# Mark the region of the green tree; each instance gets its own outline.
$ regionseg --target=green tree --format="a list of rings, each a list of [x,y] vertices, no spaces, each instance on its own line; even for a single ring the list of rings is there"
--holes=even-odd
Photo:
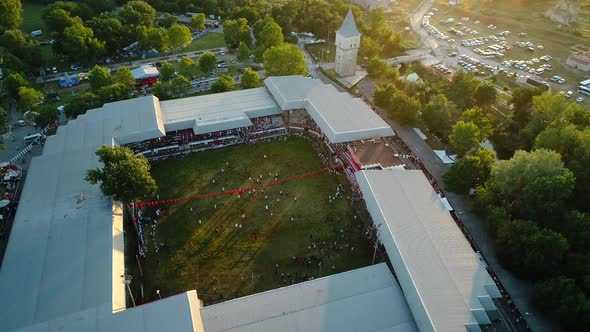
[[[183,25],[175,24],[168,29],[168,43],[170,49],[175,50],[180,48],[186,45],[191,42],[192,38],[191,33],[189,28]]]
[[[485,185],[491,192],[497,205],[505,207],[515,218],[531,219],[546,225],[553,225],[557,223],[571,197],[575,180],[572,172],[565,167],[558,153],[543,148],[529,152],[523,151],[517,151],[511,159],[498,162],[492,167],[491,181]]]
[[[77,95],[72,98],[70,102],[65,105],[64,110],[65,115],[71,118],[75,118],[79,115],[84,114],[87,110],[97,108],[101,106],[98,95],[88,91]]]
[[[230,75],[222,75],[222,76],[218,78],[218,80],[213,83],[211,88],[213,92],[217,93],[222,92],[231,91],[235,89],[235,82],[232,76]]]
[[[247,68],[244,72],[241,77],[241,82],[240,84],[243,89],[246,89],[260,87],[262,84],[259,77],[258,73],[251,69],[252,68]]]
[[[88,78],[91,87],[93,91],[97,92],[100,88],[111,85],[114,83],[110,72],[108,68],[95,65],[93,69],[88,72]]]
[[[450,191],[462,194],[467,193],[470,188],[475,188],[478,186],[483,185],[490,175],[492,166],[494,164],[496,156],[492,151],[484,148],[480,148],[472,154],[465,155],[457,160],[443,177],[446,189]]]
[[[122,24],[120,20],[109,13],[104,13],[87,21],[87,25],[92,29],[96,38],[104,42],[106,50],[110,53],[118,51],[130,43],[129,38],[130,34],[126,27]]]
[[[570,331],[585,329],[583,315],[586,314],[585,318],[587,321],[587,309],[584,309],[588,304],[584,293],[576,284],[574,279],[564,276],[557,277],[540,282],[535,285],[532,299],[534,304],[543,311],[559,319],[564,328],[569,328]]]
[[[166,82],[170,80],[175,71],[173,67],[169,62],[166,61],[162,63],[162,65],[159,70],[159,74],[161,81]]]
[[[22,22],[22,5],[20,0],[0,0],[0,33],[6,30],[17,29],[19,28]]]
[[[453,152],[457,153],[460,157],[464,155],[470,151],[476,149],[479,145],[481,141],[480,140],[481,135],[478,128],[474,123],[470,122],[458,121],[452,128],[451,134],[449,136],[449,141],[453,149]]]
[[[364,34],[361,38],[361,42],[362,48],[361,46],[359,54],[362,59],[370,59],[379,57],[383,50],[383,46],[369,36],[364,36]]]
[[[120,84],[124,94],[129,95],[132,93],[135,87],[136,83],[134,76],[128,68],[124,66],[122,66],[115,72],[114,79],[116,83]]]
[[[177,24],[178,20],[177,17],[169,13],[164,13],[162,18],[159,20],[158,25],[159,26],[163,28],[168,29],[175,24]]]
[[[66,28],[65,29],[60,44],[64,54],[70,58],[83,63],[90,63],[95,62],[96,58],[104,54],[105,52],[105,43],[95,38],[92,29],[78,23]]]
[[[139,40],[140,45],[142,49],[147,50],[154,49],[160,52],[168,50],[169,48],[168,31],[162,28],[149,28],[145,30],[145,34],[141,32],[141,36]]]
[[[224,22],[224,39],[228,47],[233,48],[238,47],[240,42],[246,43],[245,44],[250,47],[252,44],[250,32],[247,20],[243,18],[240,18],[236,20],[228,20]]]
[[[36,110],[38,114],[35,115],[34,120],[37,125],[43,128],[48,125],[53,124],[57,121],[59,117],[59,113],[56,107],[48,105],[39,108]]]
[[[212,53],[210,52],[206,52],[200,56],[199,59],[199,66],[200,70],[204,73],[208,73],[212,72],[215,67],[216,60],[216,56]]]
[[[425,105],[422,111],[422,118],[430,130],[433,133],[442,138],[446,139],[449,135],[453,120],[457,111],[455,104],[447,99],[443,94],[438,94],[430,99],[429,103]]]
[[[205,14],[200,13],[191,17],[190,27],[193,29],[198,30],[204,30],[205,28],[205,21],[206,19]]]
[[[476,125],[479,131],[480,136],[479,137],[480,142],[489,137],[493,134],[493,127],[490,121],[485,114],[481,108],[475,107],[477,108],[468,109],[462,113],[459,119],[464,122],[471,122]]]
[[[547,228],[539,228],[534,222],[517,220],[501,224],[498,230],[497,244],[498,254],[503,264],[520,275],[534,279],[541,279],[544,277],[553,275],[558,271],[561,264],[568,249],[568,244],[566,239],[562,235]]]
[[[1,107],[0,108],[0,128],[2,129],[6,128],[6,127],[8,123],[8,115],[5,109]]]
[[[188,78],[192,78],[194,75],[196,70],[196,66],[193,60],[187,57],[182,57],[182,58],[179,64],[178,72],[182,75]]]
[[[266,72],[266,76],[304,75],[307,75],[307,65],[305,61],[303,53],[295,45],[283,43],[281,45],[272,47],[266,50],[264,54],[264,65]]]
[[[48,31],[58,36],[61,36],[66,28],[74,25],[75,24],[82,24],[82,20],[76,16],[72,17],[69,12],[62,9],[55,9],[48,12],[43,16],[43,20]]]
[[[451,82],[449,82],[445,90],[445,94],[449,100],[453,101],[457,106],[459,110],[462,110],[473,106],[475,92],[478,86],[480,81],[475,78],[471,72],[466,74],[462,71],[458,71],[452,78]]]
[[[183,96],[189,92],[192,87],[191,83],[190,82],[186,77],[182,75],[178,75],[169,82],[170,86],[170,95],[175,98]]]
[[[0,36],[0,46],[4,47],[12,53],[17,56],[22,55],[24,50],[31,46],[31,44],[28,39],[21,30],[7,30]]]
[[[370,78],[379,81],[385,81],[391,83],[395,83],[399,81],[400,74],[398,69],[388,64],[381,59],[377,57],[373,57],[367,64],[367,72]]]
[[[22,87],[28,87],[29,83],[21,74],[17,73],[10,73],[6,78],[4,83],[4,87],[7,95],[17,100],[19,93],[19,89]]]
[[[96,184],[100,183],[100,188],[103,194],[126,204],[139,201],[144,198],[149,197],[154,195],[157,189],[157,185],[150,173],[150,165],[143,155],[135,156],[132,150],[128,148],[116,146],[115,147],[103,146],[95,152],[103,166],[103,169],[97,168],[86,171],[85,180],[92,184]]]
[[[376,105],[386,109],[390,107],[390,100],[394,93],[399,90],[391,83],[380,85],[375,89],[373,96]]]
[[[265,22],[261,32],[257,38],[257,45],[266,49],[271,47],[280,45],[283,41],[283,36],[281,27],[280,27],[270,16],[264,19],[264,23]]]
[[[43,94],[37,90],[33,88],[24,87],[20,87],[18,95],[19,103],[23,110],[27,111],[31,111],[36,105],[44,100]]]
[[[391,117],[399,121],[405,125],[413,125],[417,120],[420,112],[421,106],[421,102],[414,97],[408,96],[405,92],[401,90],[397,90],[390,98],[388,104],[387,110]]]
[[[153,27],[155,22],[156,12],[154,8],[147,3],[143,1],[130,1],[123,5],[120,10],[119,13],[123,20],[127,25],[140,26]]]
[[[537,149],[542,148],[554,150],[559,153],[564,161],[568,162],[575,158],[576,153],[582,143],[580,137],[580,132],[574,125],[568,124],[570,125],[560,125],[562,126],[548,128],[542,131],[536,138],[534,146]]]
[[[538,88],[530,87],[520,87],[512,91],[512,95],[510,100],[513,110],[509,117],[516,123],[516,128],[519,129],[523,128],[527,125],[530,120],[532,109],[533,96],[537,96],[542,94],[542,90]]]
[[[251,51],[249,47],[243,42],[240,42],[239,45],[237,53],[237,56],[238,60],[243,61],[247,60],[249,58]]]
[[[498,93],[494,85],[491,81],[482,81],[477,87],[474,92],[475,104],[479,106],[489,106],[495,104],[497,97]]]
[[[233,9],[231,17],[233,19],[242,19],[246,21],[247,23],[252,24],[259,20],[260,16],[258,12],[253,8],[250,6],[246,6],[240,7],[238,6]]]
[[[155,82],[151,87],[151,91],[154,96],[158,97],[161,101],[166,100],[171,98],[170,94],[171,94],[170,90],[170,86],[169,82]]]

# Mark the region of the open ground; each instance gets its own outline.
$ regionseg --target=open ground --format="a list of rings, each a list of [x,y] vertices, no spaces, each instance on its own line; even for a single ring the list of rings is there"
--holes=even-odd
[[[161,206],[162,216],[156,218],[155,238],[150,233],[152,226],[147,224],[145,235],[148,243],[147,258],[142,260],[145,301],[156,299],[156,289],[163,297],[195,288],[201,299],[208,304],[280,287],[312,277],[316,278],[369,265],[372,259],[372,247],[365,235],[365,216],[356,217],[350,200],[351,188],[343,175],[325,172],[313,176],[237,196],[226,196]],[[184,159],[162,161],[153,165],[152,173],[159,186],[158,193],[160,199],[180,198],[267,183],[290,176],[308,173],[325,167],[308,140],[300,137],[290,137],[267,142],[243,145],[193,154]],[[135,257],[128,258],[128,269],[137,269],[129,263],[135,261]],[[154,207],[146,211],[147,216],[155,216]],[[162,243],[166,245],[156,253],[155,246]],[[329,199],[336,195],[339,185],[341,189],[337,199]]]

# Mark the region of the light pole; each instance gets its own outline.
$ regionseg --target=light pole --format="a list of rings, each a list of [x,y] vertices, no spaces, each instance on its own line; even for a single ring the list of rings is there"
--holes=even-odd
[[[372,264],[370,265],[374,265],[375,263],[376,254],[378,246],[379,237],[380,233],[380,230],[381,224],[379,224],[377,229],[375,241],[374,246],[374,251],[372,260]]]
[[[124,277],[124,283],[126,284],[129,295],[132,301],[133,307],[137,306],[136,305],[132,292],[130,286],[131,281],[133,277],[131,275],[127,275],[125,274],[121,276]]]
[[[161,296],[159,288],[157,291],[156,289],[156,293],[158,296],[160,300],[161,298]]]

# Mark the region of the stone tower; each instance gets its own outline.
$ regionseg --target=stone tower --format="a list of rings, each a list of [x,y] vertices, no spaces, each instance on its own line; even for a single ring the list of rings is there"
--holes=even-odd
[[[360,46],[360,41],[361,35],[356,26],[353,15],[350,9],[341,27],[336,33],[335,46],[336,44],[336,65],[335,69],[336,73],[343,77],[354,75],[356,71],[358,50]]]

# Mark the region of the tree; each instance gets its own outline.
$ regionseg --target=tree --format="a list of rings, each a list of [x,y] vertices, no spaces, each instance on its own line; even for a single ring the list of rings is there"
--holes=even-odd
[[[497,204],[504,207],[516,218],[532,219],[542,224],[549,225],[557,223],[567,205],[573,191],[575,179],[571,171],[564,166],[559,154],[553,151],[544,149],[540,149],[529,152],[523,151],[517,151],[511,159],[497,162],[493,165],[490,182],[485,185],[492,193]]]
[[[483,185],[490,175],[492,166],[495,161],[495,154],[489,150],[484,148],[480,148],[472,154],[465,155],[457,160],[443,177],[446,189],[450,191],[462,194],[467,193],[470,188],[475,188],[478,186]]]
[[[302,52],[294,45],[284,43],[278,46],[274,46],[266,50],[263,57],[264,59],[264,65],[266,72],[266,76],[304,75],[307,75],[307,66]]]
[[[389,113],[391,117],[399,121],[403,124],[408,125],[412,125],[417,121],[419,113],[420,113],[421,105],[420,101],[413,97],[409,96],[402,90],[397,90],[389,99],[389,104],[386,108]]]
[[[159,20],[158,25],[163,28],[167,29],[174,25],[175,23],[176,25],[178,21],[177,17],[169,13],[164,13],[162,18]]]
[[[479,84],[475,90],[474,95],[476,105],[481,106],[487,106],[495,104],[497,97],[497,91],[494,85],[491,81],[484,81]]]
[[[240,42],[238,47],[237,56],[238,60],[243,61],[247,60],[249,58],[251,51],[250,49],[244,42]]]
[[[37,109],[37,113],[34,118],[35,123],[39,126],[43,128],[50,124],[54,124],[58,120],[59,116],[59,112],[55,106],[51,106],[47,105],[49,106],[44,106]]]
[[[55,9],[48,11],[43,14],[43,20],[48,31],[58,36],[61,36],[66,28],[74,25],[75,24],[82,24],[82,20],[76,16],[72,17],[69,12],[63,9]]]
[[[6,30],[17,29],[19,28],[22,22],[22,5],[20,0],[0,0],[0,33]]]
[[[223,26],[224,34],[224,39],[229,48],[234,48],[238,47],[239,43],[242,42],[249,46],[253,45],[250,36],[250,31],[247,20],[243,18],[240,18],[236,20],[229,20],[225,21]]]
[[[172,97],[179,97],[183,96],[189,92],[192,87],[192,86],[190,82],[186,77],[182,75],[178,75],[170,81],[170,93]]]
[[[159,74],[161,81],[166,82],[170,80],[175,71],[171,64],[166,61],[162,63],[162,65],[159,70]]]
[[[155,22],[156,12],[154,8],[147,3],[143,1],[130,1],[122,6],[119,13],[125,23],[129,25],[140,26],[153,27]]]
[[[216,60],[216,56],[212,53],[210,52],[206,52],[200,56],[199,61],[199,66],[200,70],[204,73],[208,73],[212,72],[215,67]]]
[[[379,57],[383,50],[383,46],[368,36],[363,35],[362,37],[361,35],[361,43],[362,47],[360,49],[360,54],[359,54],[361,58],[366,58],[370,59],[374,58]]]
[[[122,65],[115,73],[115,82],[121,85],[124,94],[129,95],[132,93],[135,87],[136,83],[134,76],[128,68]]]
[[[194,76],[196,67],[194,61],[186,56],[181,58],[181,60],[179,64],[178,73],[188,78],[192,78]]]
[[[234,19],[242,19],[246,21],[247,23],[252,24],[259,20],[260,16],[258,12],[256,10],[249,6],[245,6],[241,7],[235,7],[232,12],[231,18]]]
[[[466,74],[462,71],[458,71],[452,78],[451,82],[449,82],[445,92],[445,94],[449,100],[453,101],[457,106],[459,110],[462,110],[469,107],[473,106],[474,93],[478,86],[480,81],[475,78],[471,72]]]
[[[400,75],[398,69],[388,64],[381,59],[377,57],[373,57],[367,64],[367,72],[370,78],[378,81],[381,80],[386,81],[391,83],[395,83],[399,81],[399,77]]]
[[[258,73],[251,69],[252,68],[247,68],[244,72],[241,78],[241,82],[240,84],[243,89],[246,89],[259,87],[262,85],[259,77]]]
[[[484,113],[482,109],[475,107],[477,108],[468,109],[462,113],[459,119],[464,122],[471,122],[476,125],[480,134],[479,139],[480,142],[490,137],[493,133],[493,127],[491,123]]]
[[[399,90],[391,83],[386,84],[377,86],[374,92],[373,97],[376,105],[386,109],[390,107],[390,102],[391,96]]]
[[[37,90],[33,88],[24,87],[20,87],[18,94],[19,103],[23,110],[30,111],[39,103],[43,101],[44,97],[42,93]]]
[[[264,19],[264,24],[262,30],[257,38],[257,45],[266,49],[271,47],[280,45],[283,41],[283,36],[281,28],[270,16]]]
[[[154,96],[158,97],[161,101],[166,100],[171,98],[170,93],[170,86],[169,82],[162,82],[158,81],[151,86],[151,91]]]
[[[70,58],[83,63],[94,63],[96,58],[105,53],[105,43],[95,38],[92,29],[89,28],[80,23],[77,23],[64,29],[63,37],[60,43],[59,42],[64,54]]]
[[[192,38],[191,33],[189,28],[183,25],[175,24],[168,29],[168,43],[170,49],[175,50],[180,48],[186,45],[191,42]]]
[[[425,105],[422,111],[422,118],[430,130],[432,132],[438,136],[445,139],[448,137],[454,116],[457,112],[455,104],[447,99],[443,94],[438,94],[430,99],[429,103]]]
[[[139,41],[142,49],[147,50],[154,49],[158,51],[164,51],[168,50],[169,46],[168,33],[166,29],[160,28],[149,28],[145,30],[145,33],[141,32]]]
[[[232,76],[226,74],[218,78],[218,80],[213,83],[211,88],[212,90],[213,91],[217,93],[222,92],[231,91],[235,89],[235,82]]]
[[[97,92],[100,88],[111,85],[113,84],[113,80],[110,72],[108,68],[95,65],[93,69],[88,72],[88,78],[91,87],[93,91]]]
[[[70,102],[65,105],[64,110],[65,115],[71,118],[75,118],[79,115],[84,114],[87,110],[97,108],[102,105],[99,100],[99,97],[95,94],[91,92],[84,92],[73,97]]]
[[[8,115],[5,109],[1,107],[0,108],[0,129],[5,129],[8,123]]]
[[[7,94],[12,98],[17,99],[19,94],[19,89],[22,87],[28,87],[29,83],[21,74],[17,73],[10,73],[6,78],[4,83],[4,87]]]
[[[532,108],[533,97],[541,94],[542,90],[538,88],[530,87],[520,87],[513,90],[511,98],[510,103],[513,107],[513,112],[509,115],[516,125],[517,129],[524,128],[528,123],[530,119]]]
[[[111,147],[105,145],[96,151],[96,154],[103,165],[103,169],[97,168],[86,171],[85,180],[92,184],[96,184],[100,183],[100,188],[103,194],[126,204],[139,201],[143,198],[153,196],[157,190],[157,186],[155,181],[150,174],[150,165],[143,155],[135,156],[133,151],[129,148],[117,146]]]
[[[567,241],[562,235],[547,228],[540,228],[535,223],[528,221],[516,220],[503,223],[499,226],[498,231],[497,243],[498,255],[503,265],[523,276],[534,279],[541,279],[546,276],[554,275],[558,271],[568,247]]]
[[[2,46],[9,50],[12,53],[17,56],[22,56],[24,50],[25,50],[32,45],[27,38],[21,30],[7,30],[0,36],[0,46]]]
[[[587,299],[582,291],[576,284],[574,279],[564,276],[559,276],[536,284],[534,288],[533,297],[533,303],[543,311],[559,319],[564,327],[570,327],[569,330],[576,330],[583,329],[585,325],[581,316],[586,315],[586,320],[588,319],[587,314]]]
[[[580,132],[575,126],[570,124],[571,125],[560,125],[562,126],[548,128],[539,133],[539,134],[536,138],[534,146],[535,149],[544,148],[553,150],[559,153],[564,161],[568,162],[575,158],[575,155],[582,143],[580,137]]]
[[[449,142],[453,148],[453,152],[457,153],[460,157],[464,155],[468,152],[477,148],[480,143],[480,139],[481,135],[478,128],[474,123],[470,122],[458,121],[452,128],[451,134],[449,136]]]
[[[125,46],[130,43],[129,36],[129,32],[126,27],[124,27],[120,20],[109,13],[102,13],[99,17],[95,17],[88,21],[87,24],[93,31],[96,38],[104,42],[106,50],[110,53],[116,52]]]
[[[191,17],[190,27],[193,29],[198,30],[204,30],[205,28],[205,21],[206,19],[205,14],[201,13]]]

